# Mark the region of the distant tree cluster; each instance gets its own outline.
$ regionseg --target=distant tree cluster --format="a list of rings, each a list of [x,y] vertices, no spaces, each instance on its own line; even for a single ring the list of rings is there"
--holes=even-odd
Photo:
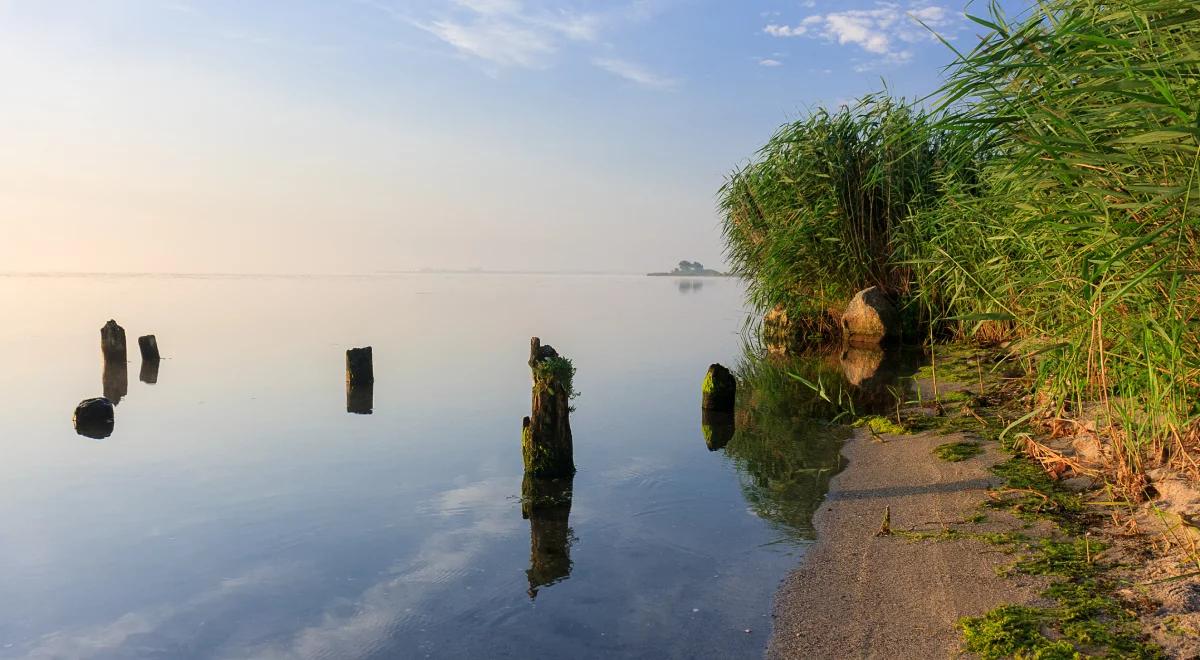
[[[693,262],[684,260],[679,262],[675,272],[685,274],[700,273],[705,271],[704,265],[699,262]]]

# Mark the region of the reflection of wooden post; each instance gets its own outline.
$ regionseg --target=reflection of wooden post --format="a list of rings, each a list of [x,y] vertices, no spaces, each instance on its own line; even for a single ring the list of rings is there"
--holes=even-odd
[[[138,338],[138,343],[141,355],[143,361],[159,361],[160,355],[155,335],[146,335]]]
[[[574,368],[570,360],[560,357],[552,347],[541,345],[540,338],[535,337],[531,340],[530,365],[533,378],[531,415],[523,419],[522,450],[526,473],[535,477],[550,478],[574,475],[572,435],[569,422],[570,400],[573,390]]]
[[[104,397],[111,401],[114,405],[119,403],[128,393],[128,364],[123,360],[105,360],[102,377],[102,386]]]
[[[734,411],[737,384],[735,378],[729,370],[720,364],[711,364],[705,377],[702,388],[702,409],[730,413]]]
[[[733,413],[710,410],[702,410],[702,429],[707,447],[711,451],[717,451],[724,448],[732,439],[736,429],[735,422],[735,417]]]
[[[116,361],[125,362],[127,358],[127,348],[125,330],[113,320],[109,320],[101,330],[101,351],[106,361]]]
[[[568,578],[572,567],[570,548],[573,538],[569,523],[572,495],[573,477],[554,479],[542,479],[526,474],[522,483],[522,517],[530,521],[530,567],[526,573],[529,583],[528,596],[535,599],[539,589],[556,583]]]
[[[372,347],[366,347],[346,350],[346,380],[349,385],[359,385],[374,384]]]
[[[373,383],[357,384],[348,381],[346,386],[347,408],[347,413],[369,415],[373,413]]]
[[[140,367],[139,378],[143,383],[150,384],[156,384],[158,380],[160,360],[143,360]]]

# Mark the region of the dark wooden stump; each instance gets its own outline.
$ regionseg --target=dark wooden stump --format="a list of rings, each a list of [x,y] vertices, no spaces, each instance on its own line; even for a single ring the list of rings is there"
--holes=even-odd
[[[562,357],[550,346],[542,346],[539,338],[531,338],[530,364],[533,378],[531,415],[523,419],[522,446],[525,472],[533,477],[548,478],[566,477],[574,474],[573,443],[569,419],[570,400],[574,393],[573,386],[574,368],[570,360]]]
[[[735,417],[733,413],[711,410],[702,410],[702,430],[707,448],[711,451],[717,451],[723,449],[732,439],[736,430]]]
[[[723,412],[732,413],[735,407],[737,383],[735,378],[729,370],[720,364],[711,364],[702,385],[702,409]]]
[[[73,421],[75,429],[79,435],[96,439],[102,439],[110,436],[114,428],[114,421],[115,417],[113,404],[107,398],[94,398],[85,400],[78,404],[74,412]]]
[[[346,402],[347,412],[352,414],[369,415],[373,413],[373,383],[364,383],[360,384],[348,382],[346,386]]]
[[[113,320],[109,320],[101,330],[101,351],[106,361],[121,362],[127,361],[127,343],[124,329]]]
[[[113,405],[119,404],[122,398],[128,394],[128,363],[123,360],[105,360],[102,377],[102,390],[105,398],[111,401]]]
[[[141,355],[143,361],[156,361],[160,360],[160,355],[155,335],[146,335],[138,338],[138,343]]]
[[[346,351],[346,384],[355,386],[373,384],[373,356],[371,347],[350,349]]]
[[[539,589],[563,581],[569,577],[572,566],[570,552],[573,535],[569,525],[569,518],[572,502],[573,477],[553,479],[542,479],[526,474],[522,483],[522,517],[530,521],[530,567],[527,572],[529,587],[527,593],[531,599],[536,598]]]

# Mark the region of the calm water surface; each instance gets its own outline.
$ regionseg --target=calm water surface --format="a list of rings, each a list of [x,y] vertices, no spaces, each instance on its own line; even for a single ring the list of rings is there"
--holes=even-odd
[[[710,451],[701,427],[698,386],[709,362],[737,365],[742,359],[743,290],[737,281],[629,277],[398,275],[336,278],[160,277],[0,277],[0,400],[0,658],[757,657],[766,644],[773,590],[804,549],[811,513],[838,463],[836,438],[770,393],[741,393],[759,412],[742,419],[747,430],[721,451]],[[529,409],[528,339],[535,334],[576,361],[578,398],[572,419],[578,470],[569,504],[528,521],[521,516],[520,419]],[[70,415],[78,400],[122,389],[122,373],[102,374],[97,331],[111,317],[129,332],[130,362],[112,436],[98,441],[75,434]],[[376,381],[370,415],[348,414],[343,372],[345,348],[373,345]],[[157,374],[142,373],[135,337],[155,333],[164,357]],[[729,440],[718,431],[707,438],[717,448]]]

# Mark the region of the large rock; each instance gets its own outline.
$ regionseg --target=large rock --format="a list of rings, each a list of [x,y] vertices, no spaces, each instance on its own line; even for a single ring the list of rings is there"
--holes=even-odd
[[[101,397],[83,400],[75,410],[73,422],[77,433],[84,436],[99,439],[108,437],[113,432],[115,415],[113,403],[106,398]]]
[[[842,329],[848,341],[858,344],[874,345],[900,338],[899,316],[893,304],[879,287],[871,287],[856,294],[842,316]]]

